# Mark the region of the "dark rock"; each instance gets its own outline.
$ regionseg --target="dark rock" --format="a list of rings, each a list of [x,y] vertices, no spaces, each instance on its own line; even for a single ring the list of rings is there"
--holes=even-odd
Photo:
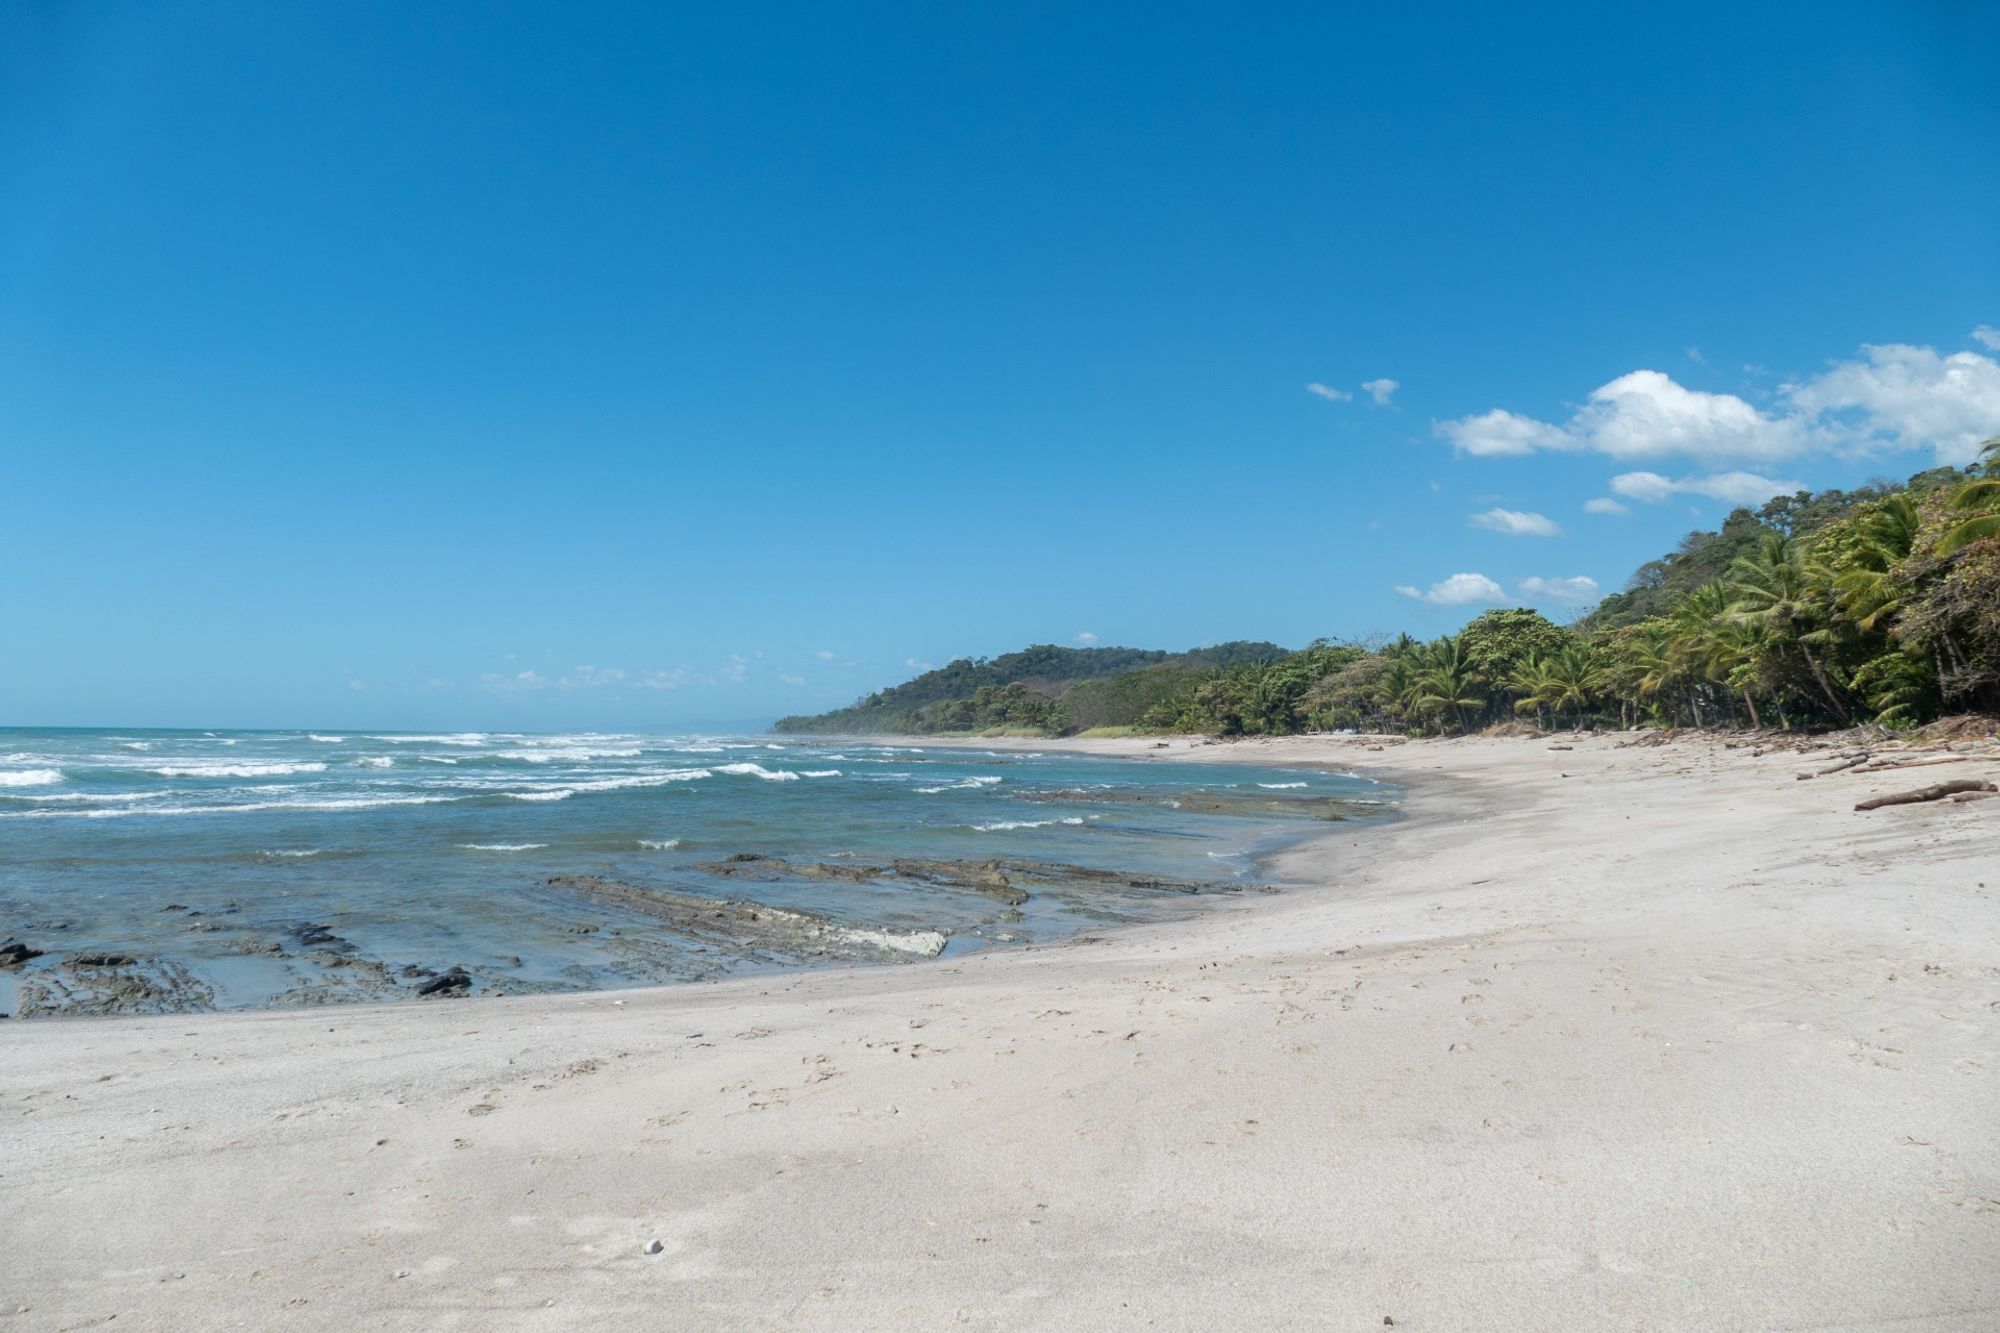
[[[442,975],[436,976],[419,987],[417,992],[420,997],[436,996],[450,998],[463,997],[469,992],[473,979],[462,967],[454,966]]]
[[[42,955],[44,951],[33,948],[21,941],[11,939],[0,944],[0,967],[9,968],[18,968],[31,959]]]
[[[137,961],[133,956],[111,953],[78,955],[68,961],[75,966],[103,968],[116,968],[134,966]]]

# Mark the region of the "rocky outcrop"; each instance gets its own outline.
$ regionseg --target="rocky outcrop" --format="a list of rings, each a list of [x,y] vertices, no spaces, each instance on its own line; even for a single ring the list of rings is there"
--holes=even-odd
[[[652,889],[586,875],[564,875],[551,878],[546,884],[586,899],[599,906],[618,909],[658,921],[684,937],[745,957],[839,958],[876,961],[934,957],[945,947],[946,935],[932,930],[901,932],[883,928],[843,925],[818,914],[745,900],[718,900]]]

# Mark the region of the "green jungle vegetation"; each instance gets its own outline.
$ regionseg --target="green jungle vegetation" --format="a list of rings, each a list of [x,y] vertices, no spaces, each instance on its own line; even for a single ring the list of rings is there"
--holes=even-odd
[[[1527,719],[1544,727],[1597,725],[1843,727],[1869,722],[1910,726],[1953,712],[2000,712],[2000,439],[1968,469],[1938,468],[1896,484],[1777,497],[1758,510],[1738,509],[1714,532],[1691,532],[1674,551],[1640,568],[1622,590],[1567,627],[1526,608],[1487,611],[1455,635],[1367,644],[1323,639],[1295,652],[1259,642],[1235,642],[1183,653],[1042,645],[990,659],[963,659],[827,714],[783,718],[776,731],[813,734],[1032,734],[1179,732],[1236,735],[1351,729],[1451,735]]]

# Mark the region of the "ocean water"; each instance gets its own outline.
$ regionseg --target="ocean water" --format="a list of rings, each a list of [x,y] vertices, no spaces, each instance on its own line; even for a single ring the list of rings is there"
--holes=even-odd
[[[846,742],[596,734],[217,732],[0,729],[0,940],[19,939],[42,955],[0,970],[0,1011],[28,1015],[250,1007],[411,997],[448,968],[465,968],[472,994],[588,989],[695,980],[749,970],[921,956],[927,949],[820,946],[698,925],[651,913],[646,897],[606,897],[556,877],[586,876],[686,898],[751,901],[821,917],[833,927],[921,941],[942,932],[944,954],[1052,939],[1094,927],[1198,909],[1200,894],[1254,886],[1257,857],[1334,819],[1382,818],[1397,793],[1370,780],[1332,773]],[[999,857],[1029,897],[1015,904],[969,888],[952,871]],[[949,868],[931,879],[857,869],[923,857]],[[1137,886],[1079,872],[1073,866],[1169,881]],[[784,858],[786,867],[730,857]]]

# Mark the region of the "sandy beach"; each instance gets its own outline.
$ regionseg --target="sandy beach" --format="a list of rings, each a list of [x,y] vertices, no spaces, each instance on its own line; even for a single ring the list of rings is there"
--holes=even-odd
[[[1700,737],[1652,747],[1593,737],[1393,743],[1314,738],[1157,750],[1144,741],[1097,743],[1112,753],[1340,766],[1405,782],[1407,818],[1393,827],[1331,830],[1276,859],[1287,893],[1229,898],[1194,919],[960,960],[608,994],[0,1025],[0,1328],[1371,1329],[2000,1329],[2000,799],[1854,811],[1857,800],[1953,777],[2000,778],[1994,751],[1943,768],[1816,776],[1829,757]]]

